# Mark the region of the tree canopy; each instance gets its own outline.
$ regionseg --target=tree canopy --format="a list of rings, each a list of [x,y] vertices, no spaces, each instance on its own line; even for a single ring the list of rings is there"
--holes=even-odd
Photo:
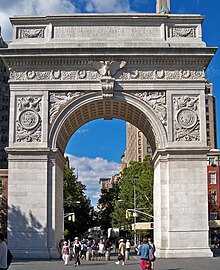
[[[89,198],[87,198],[85,194],[86,186],[79,181],[77,179],[74,173],[74,169],[66,167],[64,169],[64,187],[63,191],[64,195],[64,214],[71,213],[75,213],[75,222],[66,218],[64,220],[64,226],[67,231],[68,229],[68,238],[72,239],[76,236],[80,236],[84,234],[92,225],[92,216],[91,218],[92,210],[91,203]]]
[[[150,158],[146,157],[143,162],[133,161],[129,164],[129,166],[122,171],[119,182],[119,189],[118,198],[114,200],[114,210],[111,215],[112,219],[112,226],[120,227],[125,226],[133,222],[133,218],[127,220],[125,216],[126,209],[134,209],[134,182],[133,178],[136,177],[138,180],[135,181],[136,189],[136,208],[148,214],[153,215],[153,169],[150,163]],[[151,221],[151,218],[145,215],[138,214],[137,221]]]

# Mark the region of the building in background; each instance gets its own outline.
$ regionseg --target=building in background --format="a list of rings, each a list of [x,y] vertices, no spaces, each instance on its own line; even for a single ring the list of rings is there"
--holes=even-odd
[[[122,156],[121,160],[121,164],[119,166],[121,172],[125,166],[126,167],[131,161],[143,161],[144,158],[151,155],[151,148],[147,140],[147,139],[141,131],[133,125],[127,122],[126,123],[126,148],[124,153]]]
[[[208,157],[207,161],[208,161],[207,167],[208,191],[209,222],[210,232],[210,238],[213,240],[214,235],[220,235],[220,150],[213,149],[208,153]]]
[[[216,149],[217,147],[217,142],[216,123],[216,100],[214,95],[213,94],[213,86],[211,83],[207,83],[206,85],[205,92],[205,100],[206,116],[206,120],[207,138],[207,145],[212,149]]]
[[[9,73],[8,69],[2,59],[0,57],[0,169],[7,169],[8,167],[7,159],[7,155],[4,148],[8,146],[9,122],[9,87],[8,83]],[[7,45],[3,40],[1,36],[1,26],[0,28],[0,48],[8,47],[7,46]]]
[[[100,188],[100,193],[102,196],[103,192],[104,191],[109,191],[109,189],[111,189],[115,183],[117,183],[119,179],[119,174],[115,174],[114,176],[107,178],[100,178],[99,182]]]

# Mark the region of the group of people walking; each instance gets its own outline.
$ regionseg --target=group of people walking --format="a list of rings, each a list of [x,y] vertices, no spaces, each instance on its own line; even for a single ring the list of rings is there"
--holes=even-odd
[[[70,260],[74,260],[74,265],[78,267],[81,263],[80,259],[81,260],[88,258],[92,260],[103,260],[107,252],[109,252],[109,256],[112,249],[112,244],[109,239],[103,240],[105,239],[101,239],[97,242],[94,238],[92,241],[88,241],[84,240],[80,242],[78,237],[75,237],[74,242],[66,241],[63,242],[62,251],[62,259],[64,260],[64,264],[67,265]],[[154,270],[155,251],[155,247],[153,243],[151,238],[143,238],[142,242],[136,249],[137,253],[140,257],[140,265],[142,270]],[[118,254],[116,264],[119,265],[125,265],[125,260],[129,260],[129,255],[131,248],[131,244],[129,240],[125,241],[122,239],[118,240],[120,241],[116,241],[115,250]],[[89,256],[87,258],[87,251]]]

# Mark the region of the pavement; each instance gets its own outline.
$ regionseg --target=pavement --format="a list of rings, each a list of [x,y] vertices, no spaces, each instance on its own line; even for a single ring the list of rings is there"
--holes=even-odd
[[[70,261],[68,265],[64,267],[64,262],[61,260],[34,260],[30,261],[26,260],[18,260],[13,261],[9,269],[12,270],[66,270],[70,269],[91,270],[117,270],[124,269],[128,270],[141,269],[139,264],[139,260],[138,256],[134,255],[130,256],[130,260],[125,262],[125,266],[114,264],[117,258],[116,256],[112,256],[110,261],[81,261],[81,265],[77,267],[74,267],[73,261]],[[157,259],[155,262],[154,270],[220,270],[220,250],[217,250],[217,252],[214,252],[215,257],[211,258],[195,258],[173,259]]]

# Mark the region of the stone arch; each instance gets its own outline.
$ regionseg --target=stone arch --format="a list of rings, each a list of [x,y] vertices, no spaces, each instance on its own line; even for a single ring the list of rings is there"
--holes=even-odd
[[[63,153],[66,145],[73,133],[80,127],[86,123],[99,118],[109,119],[116,118],[129,122],[139,128],[148,139],[148,140],[153,152],[158,148],[164,148],[166,144],[167,140],[166,132],[164,127],[154,110],[145,102],[133,95],[124,93],[119,93],[115,94],[113,99],[105,99],[99,94],[94,93],[90,94],[87,94],[79,98],[71,103],[62,110],[53,123],[49,136],[49,143],[52,148],[58,148]]]

